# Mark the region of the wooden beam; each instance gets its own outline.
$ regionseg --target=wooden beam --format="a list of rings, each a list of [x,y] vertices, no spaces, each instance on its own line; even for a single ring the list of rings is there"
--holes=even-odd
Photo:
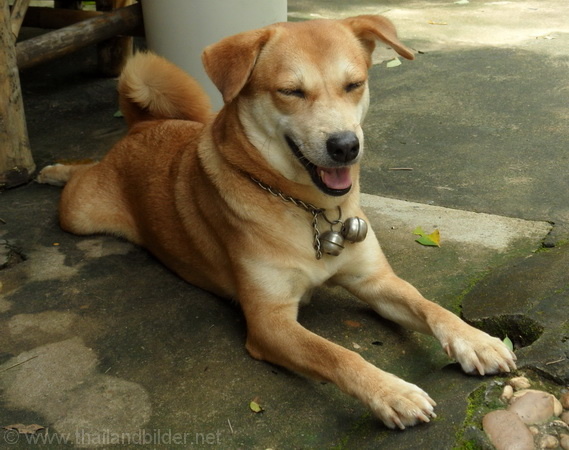
[[[0,1],[0,189],[16,186],[28,182],[35,169],[28,138],[22,99],[21,90],[15,52],[15,39],[12,33],[9,6],[7,1]]]
[[[15,40],[18,35],[27,10],[30,4],[30,0],[15,0],[11,13],[11,30]]]
[[[142,25],[142,10],[139,2],[134,5],[118,9],[64,28],[47,33],[21,42],[16,45],[17,65],[21,70],[66,55],[86,46],[103,41],[119,34],[128,34],[138,27]]]

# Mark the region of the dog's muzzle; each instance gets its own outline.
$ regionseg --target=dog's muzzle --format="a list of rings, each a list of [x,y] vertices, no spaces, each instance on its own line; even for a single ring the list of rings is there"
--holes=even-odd
[[[327,140],[326,145],[327,151],[329,155],[334,161],[345,164],[350,163],[356,159],[359,153],[360,147],[359,140],[355,133],[350,131],[332,134]]]
[[[356,161],[360,151],[360,143],[356,134],[351,131],[334,133],[330,135],[326,141],[326,150],[330,159],[332,167],[319,166],[311,162],[302,152],[297,144],[289,136],[285,136],[287,143],[297,158],[306,169],[310,175],[313,182],[322,192],[332,196],[341,196],[346,194],[350,191],[352,184],[350,166]]]

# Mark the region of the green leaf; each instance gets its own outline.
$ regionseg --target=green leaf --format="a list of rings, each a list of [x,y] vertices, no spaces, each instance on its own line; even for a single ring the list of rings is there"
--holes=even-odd
[[[508,336],[506,336],[503,341],[503,342],[507,348],[511,351],[513,351],[514,350],[513,345],[513,343]]]
[[[402,64],[400,60],[398,58],[394,58],[394,59],[387,62],[386,66],[387,68],[391,68],[396,67]]]
[[[113,114],[113,117],[117,118],[121,118],[124,117],[122,112],[119,110],[117,111]]]
[[[421,236],[415,241],[420,244],[426,246],[433,246],[440,247],[440,233],[438,229],[435,229],[432,233],[428,234],[420,227],[417,227],[413,232],[413,234]]]
[[[415,241],[422,245],[427,246],[439,246],[439,245],[427,236],[422,236]]]
[[[249,405],[249,406],[251,410],[252,411],[256,413],[260,413],[265,410],[256,402],[255,401],[251,401]]]

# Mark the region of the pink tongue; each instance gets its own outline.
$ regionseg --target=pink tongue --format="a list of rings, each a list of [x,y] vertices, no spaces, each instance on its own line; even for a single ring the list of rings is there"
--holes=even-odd
[[[318,173],[320,176],[322,181],[328,188],[337,190],[341,190],[349,188],[352,184],[349,167],[341,168],[326,168],[318,167]]]

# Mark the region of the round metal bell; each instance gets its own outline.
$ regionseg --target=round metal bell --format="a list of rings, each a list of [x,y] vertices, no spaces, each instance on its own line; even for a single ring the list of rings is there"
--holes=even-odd
[[[323,233],[319,236],[321,247],[322,252],[334,256],[338,256],[344,248],[344,238],[340,233],[335,231],[330,230]]]
[[[367,234],[368,228],[367,223],[362,219],[358,217],[351,217],[345,221],[341,231],[342,236],[347,240],[351,242],[360,242],[364,240]]]

